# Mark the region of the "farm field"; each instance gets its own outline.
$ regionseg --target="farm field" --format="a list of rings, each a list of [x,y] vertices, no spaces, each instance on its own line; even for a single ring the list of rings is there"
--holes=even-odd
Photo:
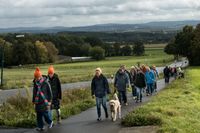
[[[133,56],[109,57],[102,61],[79,62],[74,63],[56,64],[52,64],[55,68],[56,73],[58,74],[60,78],[62,83],[70,83],[74,82],[87,81],[91,79],[93,75],[95,67],[101,67],[103,70],[104,74],[108,77],[115,73],[121,64],[125,64],[126,65],[128,69],[133,65],[137,65],[137,63],[144,64],[152,65],[154,64],[157,66],[163,66],[172,62],[174,57],[163,52],[163,48],[157,48],[159,49],[151,48],[146,48],[146,51],[144,56],[137,56],[139,57]],[[8,69],[8,68],[4,69],[4,89],[22,88],[33,85],[32,84],[33,74],[36,67],[40,67],[40,68],[44,75],[47,74],[47,70],[50,64],[42,64],[38,65],[28,65],[20,67],[13,67]]]

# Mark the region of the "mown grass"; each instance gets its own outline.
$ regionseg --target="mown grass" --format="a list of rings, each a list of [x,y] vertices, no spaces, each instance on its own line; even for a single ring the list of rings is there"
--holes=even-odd
[[[13,127],[35,127],[36,125],[36,116],[34,108],[34,106],[32,103],[30,94],[27,90],[27,96],[22,96],[20,93],[15,96],[8,99],[6,103],[1,106],[0,107],[0,126]],[[61,103],[61,117],[62,119],[67,118],[72,115],[78,114],[79,113],[95,105],[95,101],[91,98],[91,93],[89,89],[88,88],[86,89],[79,89],[67,90],[63,92],[63,99]],[[54,118],[55,120],[55,114],[54,116],[53,114]]]
[[[84,81],[91,80],[92,75],[93,77],[94,69],[97,67],[101,67],[103,70],[104,74],[108,77],[116,72],[118,68],[121,64],[123,64],[127,65],[128,70],[133,65],[137,65],[137,63],[150,65],[154,64],[158,66],[163,66],[172,62],[173,58],[173,56],[168,55],[164,53],[162,48],[160,49],[146,49],[146,52],[144,56],[137,57],[135,56],[112,57],[108,58],[105,60],[101,61],[81,62],[77,63],[59,64],[53,64],[55,68],[56,73],[58,74],[60,78],[62,83],[66,83]],[[5,69],[4,72],[4,84],[3,89],[7,89],[22,88],[32,85],[33,74],[36,66],[40,67],[43,74],[47,74],[47,70],[50,64],[45,64],[41,65],[28,65],[20,67],[20,68],[16,67],[9,69]]]
[[[161,133],[199,133],[200,129],[200,83],[199,81],[200,77],[199,72],[200,74],[200,67],[193,67],[188,70],[187,69],[186,77],[185,79],[177,80],[175,81],[164,90],[160,92],[157,96],[153,97],[151,101],[145,105],[138,108],[124,117],[122,121],[122,125],[127,126],[137,126],[156,125],[160,127],[158,131],[156,132]]]

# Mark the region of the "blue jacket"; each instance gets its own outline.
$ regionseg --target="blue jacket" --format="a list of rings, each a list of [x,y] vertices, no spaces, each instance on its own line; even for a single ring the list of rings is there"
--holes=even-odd
[[[91,91],[92,95],[94,95],[99,98],[101,98],[105,96],[107,95],[105,94],[110,94],[110,91],[108,82],[105,76],[101,74],[99,77],[95,76],[94,77],[92,80],[91,87]]]
[[[148,70],[145,74],[146,82],[148,84],[153,84],[154,83],[156,79],[155,80],[155,76],[154,73],[151,69],[149,73]]]

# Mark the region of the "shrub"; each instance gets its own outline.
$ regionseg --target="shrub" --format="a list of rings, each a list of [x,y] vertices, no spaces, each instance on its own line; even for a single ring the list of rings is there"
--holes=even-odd
[[[90,55],[93,59],[97,60],[101,60],[105,58],[105,50],[102,48],[98,46],[96,46],[90,49]]]
[[[133,126],[142,126],[157,125],[161,125],[162,123],[162,119],[157,116],[148,114],[141,114],[137,113],[139,114],[133,112],[133,113],[128,114],[124,119],[123,117],[122,124],[122,125],[130,127]]]

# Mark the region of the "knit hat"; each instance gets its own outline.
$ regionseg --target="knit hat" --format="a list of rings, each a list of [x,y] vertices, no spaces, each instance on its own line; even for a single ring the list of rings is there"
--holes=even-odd
[[[34,73],[34,77],[36,78],[40,78],[42,75],[41,71],[40,71],[39,67],[37,67]]]
[[[54,74],[54,67],[51,65],[48,69],[48,74]]]

